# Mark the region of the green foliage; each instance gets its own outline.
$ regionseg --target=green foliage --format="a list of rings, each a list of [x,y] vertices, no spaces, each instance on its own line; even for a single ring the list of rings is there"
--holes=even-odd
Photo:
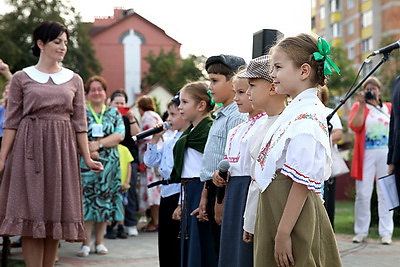
[[[352,84],[356,76],[356,72],[352,66],[352,62],[347,58],[346,51],[341,47],[332,47],[332,53],[331,51],[332,58],[336,64],[340,69],[340,75],[335,73],[328,77],[327,87],[329,88],[331,96],[342,96],[347,93],[348,90]],[[333,99],[335,98],[330,98]],[[336,104],[338,103],[333,103]]]
[[[191,81],[204,80],[205,78],[201,70],[204,65],[205,60],[204,56],[196,57],[198,56],[190,55],[184,59],[180,58],[173,49],[166,53],[162,48],[157,56],[152,50],[145,59],[150,65],[149,71],[145,73],[145,76],[142,81],[143,88],[148,88],[159,82],[161,83],[173,92],[177,92],[187,83]]]
[[[70,43],[68,47],[68,52],[62,64],[67,67],[78,73],[85,79],[92,75],[101,72],[101,66],[98,61],[94,58],[94,52],[90,38],[87,34],[88,29],[88,25],[82,24],[80,15],[76,13],[74,8],[70,4],[69,0],[65,1],[51,0],[7,0],[6,2],[14,8],[14,10],[6,14],[0,16],[0,58],[9,65],[12,73],[25,67],[36,64],[37,58],[31,54],[32,38],[32,33],[35,27],[40,23],[47,20],[58,21],[67,26],[70,32]]]
[[[354,201],[336,201],[335,210],[335,233],[339,234],[343,234],[354,235]],[[376,209],[374,212],[374,207],[372,207],[371,225],[368,237],[372,239],[380,240],[377,227],[377,220]],[[393,217],[395,225],[393,235],[393,239],[397,241],[400,237],[399,218],[399,210],[396,210]]]
[[[400,73],[400,54],[399,50],[394,50],[390,55],[388,60],[378,69],[377,75],[380,80],[382,84],[383,89],[381,95],[382,101],[386,101],[390,102],[391,100],[393,83],[395,79]],[[397,41],[396,35],[393,35],[382,38],[381,45],[379,46],[383,47],[396,41]]]

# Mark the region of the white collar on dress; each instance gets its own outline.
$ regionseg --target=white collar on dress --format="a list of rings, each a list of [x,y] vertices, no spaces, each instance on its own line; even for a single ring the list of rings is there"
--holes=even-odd
[[[67,82],[73,78],[73,73],[74,72],[66,68],[62,68],[60,72],[50,74],[39,71],[35,66],[31,66],[23,69],[24,72],[32,79],[39,83],[40,83],[44,84],[48,82],[49,78],[51,78],[55,84],[59,85]]]

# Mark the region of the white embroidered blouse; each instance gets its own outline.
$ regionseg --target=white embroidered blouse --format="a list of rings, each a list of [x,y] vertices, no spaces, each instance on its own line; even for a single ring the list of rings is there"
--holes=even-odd
[[[325,107],[321,102],[317,96],[317,88],[312,88],[304,91],[294,98],[289,104],[277,120],[270,128],[265,136],[255,164],[255,182],[262,192],[268,187],[275,175],[276,169],[282,168],[281,173],[289,177],[298,183],[306,185],[308,189],[317,193],[321,193],[322,182],[328,179],[331,172],[331,155],[329,137],[326,118],[324,114]]]
[[[251,118],[235,127],[228,132],[224,158],[229,160],[230,166],[229,170],[232,176],[249,176],[250,174],[251,159],[250,152],[251,141],[258,128],[263,122],[267,120],[268,116],[264,113],[259,113]]]

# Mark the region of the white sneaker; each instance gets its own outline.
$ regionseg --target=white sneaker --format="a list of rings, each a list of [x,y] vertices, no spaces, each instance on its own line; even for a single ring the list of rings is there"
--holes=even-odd
[[[354,236],[354,237],[352,241],[354,243],[360,243],[364,242],[364,239],[365,237],[358,235]]]
[[[147,223],[147,217],[145,216],[141,216],[139,220],[139,223]]]
[[[130,226],[132,227],[128,227],[128,235],[131,236],[138,236],[139,232],[138,234],[137,226]]]
[[[392,239],[391,236],[385,236],[381,238],[381,241],[383,245],[390,245],[392,243]]]

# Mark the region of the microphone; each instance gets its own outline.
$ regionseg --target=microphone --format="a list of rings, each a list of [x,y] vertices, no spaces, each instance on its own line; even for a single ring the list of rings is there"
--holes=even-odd
[[[374,56],[378,54],[386,54],[391,52],[395,49],[398,49],[400,46],[400,40],[398,40],[398,41],[385,47],[378,50],[376,50],[372,53],[371,54],[370,56]]]
[[[136,142],[138,140],[143,139],[154,134],[162,132],[164,128],[168,129],[170,128],[170,124],[168,122],[164,122],[162,126],[157,127],[141,132],[131,138]]]
[[[220,161],[217,167],[219,171],[219,176],[223,178],[225,181],[227,180],[228,170],[230,166],[229,161],[225,159]],[[224,198],[225,192],[225,187],[217,187],[217,193],[216,191],[217,197],[217,203],[221,205]]]

